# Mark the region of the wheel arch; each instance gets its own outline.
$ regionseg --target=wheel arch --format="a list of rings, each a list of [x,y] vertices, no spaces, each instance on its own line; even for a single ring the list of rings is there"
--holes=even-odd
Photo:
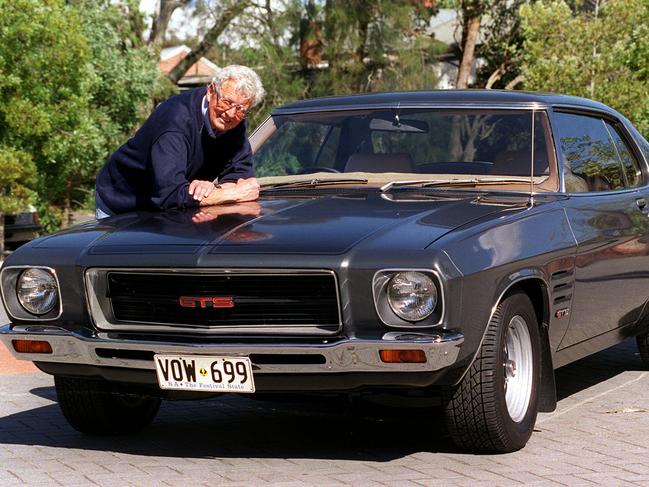
[[[541,375],[539,385],[539,412],[550,412],[556,410],[557,398],[555,376],[548,330],[550,317],[550,307],[548,285],[540,274],[533,273],[510,283],[501,294],[494,306],[494,310],[503,299],[512,294],[520,291],[526,294],[532,303],[538,320],[541,351]],[[494,316],[492,312],[490,319]]]

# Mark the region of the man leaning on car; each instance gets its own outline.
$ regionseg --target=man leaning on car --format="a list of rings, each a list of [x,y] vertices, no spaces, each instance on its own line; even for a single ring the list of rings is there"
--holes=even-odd
[[[252,165],[252,153],[246,133],[245,117],[250,109],[262,100],[265,92],[259,77],[252,69],[242,66],[233,65],[223,68],[207,87],[193,89],[172,97],[158,106],[134,136],[112,154],[97,176],[95,197],[97,219],[136,210],[162,210],[195,206],[205,206],[223,203],[252,201],[258,198],[259,186],[254,176]]]

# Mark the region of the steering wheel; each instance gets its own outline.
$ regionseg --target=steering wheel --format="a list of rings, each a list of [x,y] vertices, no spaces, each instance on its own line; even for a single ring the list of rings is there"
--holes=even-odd
[[[319,166],[313,166],[311,167],[307,167],[300,170],[295,174],[297,174],[301,175],[302,174],[307,174],[319,172],[338,173],[342,172],[334,168]]]

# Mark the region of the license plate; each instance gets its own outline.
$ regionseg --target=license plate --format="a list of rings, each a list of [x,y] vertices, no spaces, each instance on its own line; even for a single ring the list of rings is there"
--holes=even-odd
[[[253,393],[255,389],[251,363],[248,357],[193,356],[162,355],[155,355],[154,359],[160,389],[224,392]]]

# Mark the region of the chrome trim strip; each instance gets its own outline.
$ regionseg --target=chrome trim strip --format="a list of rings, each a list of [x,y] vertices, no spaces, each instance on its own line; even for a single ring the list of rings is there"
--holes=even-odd
[[[280,107],[271,112],[271,116],[277,116],[329,112],[393,109],[458,109],[489,110],[519,110],[546,109],[550,107],[552,103],[537,101],[513,102],[489,103],[473,102],[459,103],[427,102],[427,101],[403,103],[394,101],[381,103],[366,104],[335,105],[320,107],[284,108]]]
[[[585,105],[581,105],[566,103],[553,103],[551,106],[553,111],[561,113],[572,113],[599,117],[601,116],[613,119],[619,122],[619,116],[616,112],[612,111],[607,107],[601,106],[603,107]]]
[[[88,268],[84,275],[86,298],[88,312],[95,327],[101,331],[123,331],[147,333],[188,331],[194,334],[274,334],[304,334],[314,336],[327,336],[339,333],[342,329],[342,316],[341,299],[338,278],[333,270],[319,269],[217,269],[211,268],[201,269],[191,268],[187,269],[175,268],[161,269],[143,268]],[[191,274],[210,275],[222,275],[227,274],[247,276],[263,275],[267,276],[278,275],[310,275],[314,276],[327,275],[333,276],[338,310],[338,322],[336,328],[324,330],[309,324],[299,324],[268,326],[263,325],[249,326],[242,325],[236,326],[216,326],[209,328],[186,325],[171,325],[167,323],[151,322],[131,322],[123,324],[114,322],[105,314],[92,281],[106,275],[109,272],[120,272],[136,274],[185,275]]]
[[[441,277],[437,271],[433,269],[417,268],[390,268],[388,269],[381,269],[375,272],[372,279],[372,290],[375,310],[382,323],[392,328],[400,328],[421,329],[436,326],[442,323],[445,315],[445,299],[444,290]],[[380,311],[377,303],[378,299],[376,285],[375,285],[378,275],[384,273],[408,272],[409,271],[433,274],[435,278],[437,287],[439,290],[439,304],[442,308],[439,319],[434,323],[423,325],[410,323],[398,317],[397,317],[403,324],[392,324],[385,320]]]
[[[60,283],[55,269],[47,266],[31,265],[17,265],[15,266],[11,266],[3,267],[0,273],[0,283],[4,282],[4,274],[6,271],[18,269],[28,269],[33,268],[44,269],[50,272],[55,278],[57,287],[59,304],[59,312],[55,317],[49,318],[44,318],[38,315],[34,315],[23,309],[28,317],[18,317],[13,313],[5,295],[6,290],[4,285],[0,285],[0,291],[5,309],[10,318],[22,321],[38,321],[40,322],[57,320],[62,315],[63,309],[63,302]],[[13,284],[17,284],[17,278],[15,283]]]
[[[326,359],[324,364],[254,364],[255,373],[289,373],[293,374],[361,372],[422,372],[439,370],[455,363],[464,339],[462,334],[450,332],[420,333],[408,332],[393,332],[384,334],[381,338],[372,340],[348,338],[337,340],[322,339],[318,343],[308,344],[277,343],[273,344],[255,343],[205,343],[187,344],[170,341],[156,342],[141,340],[125,340],[114,338],[114,334],[87,332],[83,334],[69,331],[59,327],[31,325],[13,327],[6,325],[0,329],[0,339],[16,358],[24,360],[154,370],[153,360],[145,360],[101,357],[96,353],[97,348],[184,355],[248,356],[252,354],[265,354],[274,355],[285,354],[320,355]],[[416,349],[425,351],[427,363],[382,363],[378,351],[387,349]],[[53,354],[32,354],[16,352],[10,343],[15,339],[48,341],[52,345]]]

